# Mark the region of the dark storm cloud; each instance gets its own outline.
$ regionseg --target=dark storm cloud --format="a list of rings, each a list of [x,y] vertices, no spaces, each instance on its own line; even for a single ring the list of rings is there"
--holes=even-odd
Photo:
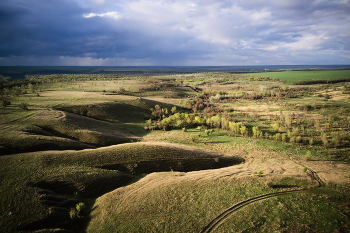
[[[63,1],[37,1],[10,1],[18,4],[12,6],[16,6],[19,10],[16,15],[10,22],[0,22],[2,26],[6,28],[0,38],[2,43],[0,52],[2,56],[37,55],[37,56],[48,55],[74,55],[79,54],[79,49],[85,46],[85,42],[91,42],[89,35],[93,35],[96,31],[96,25],[91,25],[87,26],[81,16],[85,11],[73,4]]]
[[[350,6],[349,1],[319,0],[308,1],[300,0],[275,0],[267,1],[255,0],[217,1],[207,0],[203,1],[138,0],[125,1],[99,0],[34,0],[30,1],[14,0],[3,0],[0,5],[0,65],[28,64],[35,65],[156,65],[244,65],[264,63],[269,64],[288,64],[349,63],[350,59],[349,45],[350,29],[349,21]]]

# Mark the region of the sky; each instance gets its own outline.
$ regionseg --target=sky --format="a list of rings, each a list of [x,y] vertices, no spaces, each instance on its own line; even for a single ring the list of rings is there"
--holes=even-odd
[[[254,65],[309,65],[350,64],[350,0],[204,0],[55,0],[0,0],[0,65],[57,66],[231,66]]]

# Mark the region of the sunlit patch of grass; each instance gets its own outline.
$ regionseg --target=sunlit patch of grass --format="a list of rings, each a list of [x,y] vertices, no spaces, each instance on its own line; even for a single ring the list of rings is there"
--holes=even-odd
[[[279,80],[283,80],[291,83],[296,82],[300,80],[302,81],[309,80],[316,80],[335,79],[348,78],[350,73],[350,70],[313,70],[315,71],[309,70],[311,71],[295,71],[275,72],[253,73],[249,75],[258,76],[266,76],[279,79]]]
[[[340,188],[338,196],[316,195],[296,194],[273,198],[252,204],[241,209],[227,218],[215,231],[222,232],[232,230],[237,231],[270,232],[278,231],[293,232],[346,232],[350,226],[347,217],[349,209],[344,207],[342,203],[347,199],[345,191],[347,189]],[[339,203],[339,197],[344,198]]]
[[[237,179],[195,180],[195,182],[181,177],[174,174],[162,174],[149,176],[129,187],[120,188],[102,197],[98,198],[95,204],[96,209],[92,211],[92,219],[88,227],[87,232],[103,232],[107,231],[130,232],[156,231],[162,229],[168,232],[194,232],[202,229],[213,219],[229,207],[246,199],[271,192],[270,188],[266,187],[253,178]],[[329,223],[328,229],[336,229],[342,225],[336,221],[346,221],[346,208],[341,208],[342,214],[336,212],[340,205],[328,200],[325,196],[314,196],[299,194],[292,195],[274,198],[254,203],[245,207],[233,214],[218,228],[218,232],[228,232],[232,230],[239,232],[247,229],[259,231],[259,225],[264,232],[269,232],[268,229],[280,230],[285,228],[290,230],[294,228],[303,230],[301,223],[317,231],[322,230],[322,226]],[[337,220],[328,217],[327,205]],[[324,215],[315,220],[322,225],[320,226],[313,222],[318,213]],[[293,209],[290,213],[289,208]],[[133,201],[126,201],[132,199]]]

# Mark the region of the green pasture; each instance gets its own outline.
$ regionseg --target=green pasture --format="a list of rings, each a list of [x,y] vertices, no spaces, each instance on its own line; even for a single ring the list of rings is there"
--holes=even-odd
[[[284,81],[291,83],[299,81],[316,80],[324,80],[341,79],[350,78],[350,70],[309,70],[307,71],[292,71],[270,72],[252,73],[249,75],[256,76],[262,76],[266,77],[266,76]]]

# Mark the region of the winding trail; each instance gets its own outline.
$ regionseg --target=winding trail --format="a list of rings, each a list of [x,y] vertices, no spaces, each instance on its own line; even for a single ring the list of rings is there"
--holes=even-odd
[[[325,184],[320,178],[317,174],[316,172],[311,169],[307,168],[311,173],[312,177],[318,182],[318,187],[313,188],[309,189],[295,190],[289,191],[285,191],[274,193],[266,194],[254,197],[243,201],[229,208],[223,212],[214,219],[206,226],[205,226],[201,232],[202,233],[207,233],[211,232],[217,227],[232,214],[236,211],[240,209],[245,206],[255,202],[274,197],[293,194],[298,193],[313,193],[314,190],[319,189],[325,186]],[[299,162],[293,161],[297,163]]]

